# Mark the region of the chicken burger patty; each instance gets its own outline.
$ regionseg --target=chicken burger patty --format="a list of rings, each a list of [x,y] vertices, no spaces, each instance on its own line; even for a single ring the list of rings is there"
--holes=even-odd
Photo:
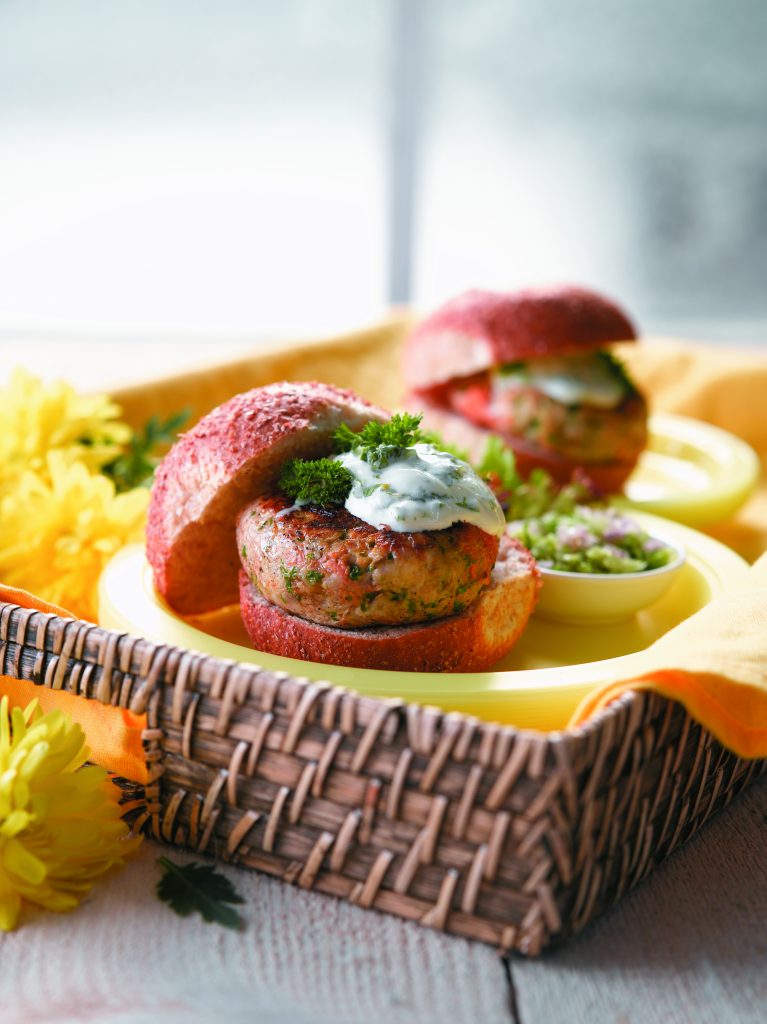
[[[455,386],[448,395],[448,406],[472,422],[502,435],[518,437],[532,444],[558,452],[562,456],[580,463],[631,460],[645,448],[647,437],[647,409],[643,397],[637,394],[629,395],[613,409],[599,408],[585,404],[564,404],[531,387],[493,389],[489,378]]]
[[[262,596],[269,602],[310,621],[343,628],[420,623],[460,613],[477,598],[489,581],[498,551],[499,539],[470,524],[458,523],[446,529],[416,532],[400,532],[372,527],[343,508],[293,507],[282,495],[257,498],[241,511],[237,525],[237,541],[243,567]]]

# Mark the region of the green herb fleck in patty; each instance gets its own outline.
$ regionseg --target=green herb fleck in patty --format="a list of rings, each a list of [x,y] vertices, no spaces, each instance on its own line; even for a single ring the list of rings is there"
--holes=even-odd
[[[294,595],[293,584],[298,579],[299,571],[297,567],[288,568],[281,564],[280,569],[285,585],[287,592]]]

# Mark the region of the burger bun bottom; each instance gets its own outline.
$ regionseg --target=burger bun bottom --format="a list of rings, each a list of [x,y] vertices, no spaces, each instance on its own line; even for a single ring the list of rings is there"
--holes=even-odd
[[[489,585],[475,602],[459,614],[431,622],[396,627],[382,626],[353,629],[342,629],[319,624],[296,616],[270,603],[263,598],[244,571],[240,572],[241,615],[255,650],[301,660],[352,667],[393,671],[442,672],[450,673],[486,671],[509,652],[523,631],[535,605],[540,584],[540,573],[530,553],[515,540],[504,535]]]

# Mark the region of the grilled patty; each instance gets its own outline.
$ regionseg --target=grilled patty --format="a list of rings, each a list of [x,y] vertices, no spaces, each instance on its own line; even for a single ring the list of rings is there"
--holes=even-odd
[[[585,404],[567,405],[557,401],[533,387],[508,388],[498,391],[492,388],[489,376],[479,376],[470,381],[457,384],[448,397],[450,407],[478,425],[503,435],[522,438],[545,449],[550,449],[575,462],[583,463],[633,460],[646,445],[647,435],[646,421],[647,411],[644,399],[638,394],[629,395],[614,409],[595,408]]]
[[[342,508],[294,507],[281,495],[257,498],[238,515],[237,541],[243,567],[264,599],[296,615],[315,622],[345,628],[425,622],[460,613],[477,598],[488,582],[498,551],[499,539],[470,524],[460,523],[441,530],[406,533],[374,528]]]

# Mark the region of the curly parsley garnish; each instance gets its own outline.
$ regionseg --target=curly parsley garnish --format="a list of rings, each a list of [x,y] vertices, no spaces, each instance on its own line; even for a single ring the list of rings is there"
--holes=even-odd
[[[547,511],[569,513],[579,504],[594,500],[595,495],[584,482],[576,479],[563,486],[558,485],[544,469],[535,469],[525,481],[517,471],[513,450],[498,436],[490,435],[482,456],[478,461],[470,458],[469,453],[445,442],[436,434],[420,430],[421,414],[397,413],[387,422],[370,421],[357,433],[344,424],[336,430],[333,439],[336,453],[352,452],[375,470],[380,470],[401,456],[402,452],[418,443],[427,443],[470,464],[477,474],[486,481],[498,498],[508,519],[513,520],[537,516]],[[353,478],[349,470],[336,459],[322,458],[315,460],[292,460],[285,465],[279,484],[281,491],[296,503],[324,506],[339,506],[344,504],[352,488]],[[378,488],[376,484],[363,491],[366,495]]]
[[[325,506],[342,505],[350,492],[352,484],[352,476],[348,469],[336,461],[326,458],[315,460],[294,459],[285,464],[279,482],[279,486],[282,492],[295,502]]]
[[[369,421],[357,434],[344,423],[336,431],[333,438],[336,453],[352,451],[375,469],[381,469],[398,456],[405,449],[426,438],[419,428],[422,415],[396,414],[387,422]],[[295,502],[325,506],[342,505],[348,496],[353,482],[352,473],[338,461],[327,457],[315,460],[294,459],[286,463],[279,481],[280,490]]]
[[[422,414],[397,413],[387,422],[370,421],[356,434],[346,424],[342,424],[334,433],[334,446],[338,453],[353,451],[358,457],[367,462],[375,469],[381,469],[398,456],[404,450],[425,439],[423,432],[419,430]]]

